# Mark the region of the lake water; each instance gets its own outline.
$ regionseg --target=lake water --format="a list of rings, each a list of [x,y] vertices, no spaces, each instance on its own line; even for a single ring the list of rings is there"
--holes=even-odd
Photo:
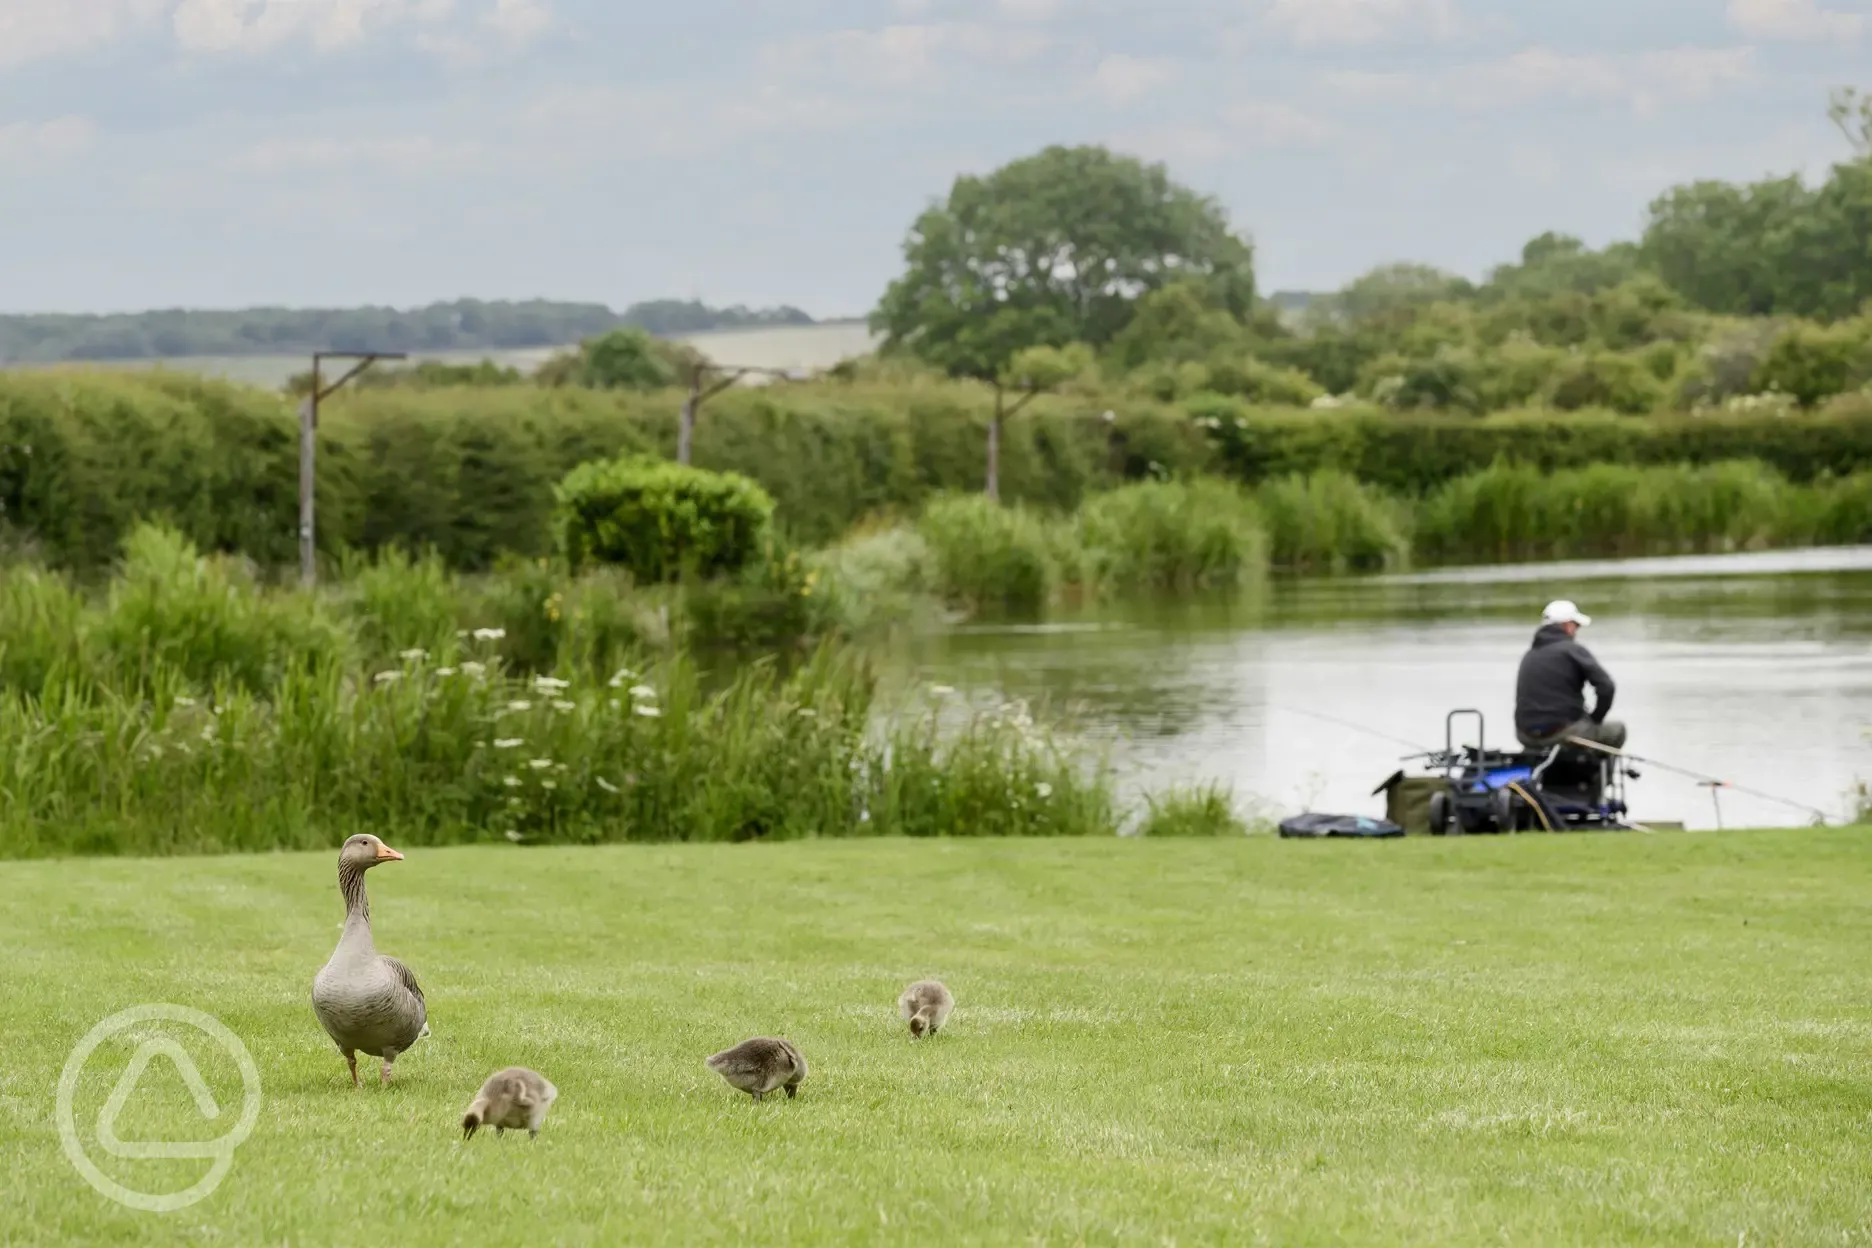
[[[1071,714],[1087,735],[1107,746],[1128,790],[1188,780],[1230,784],[1244,808],[1282,816],[1305,809],[1382,814],[1383,798],[1370,795],[1409,752],[1442,744],[1447,710],[1472,706],[1486,713],[1489,742],[1511,746],[1515,667],[1548,600],[1570,596],[1595,620],[1582,638],[1619,682],[1613,715],[1629,724],[1632,753],[1844,816],[1854,783],[1872,774],[1872,547],[1781,553],[1449,570],[1415,575],[1277,583],[1251,601],[1132,605],[1063,614],[1038,625],[978,626],[912,642],[902,670],[975,699],[1016,697]],[[1718,813],[1707,787],[1659,768],[1642,766],[1629,794],[1635,819],[1680,822],[1695,829],[1809,823],[1813,814],[1767,799],[1724,789]]]

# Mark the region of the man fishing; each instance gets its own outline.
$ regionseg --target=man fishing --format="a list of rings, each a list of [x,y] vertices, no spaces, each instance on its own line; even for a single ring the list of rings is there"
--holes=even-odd
[[[1570,737],[1577,737],[1622,750],[1627,737],[1624,724],[1606,719],[1616,692],[1616,684],[1587,648],[1577,641],[1578,631],[1592,622],[1571,600],[1557,600],[1545,607],[1541,624],[1520,664],[1516,692],[1515,724],[1517,736],[1526,749],[1546,749]],[[1596,696],[1589,714],[1583,690],[1590,683]]]

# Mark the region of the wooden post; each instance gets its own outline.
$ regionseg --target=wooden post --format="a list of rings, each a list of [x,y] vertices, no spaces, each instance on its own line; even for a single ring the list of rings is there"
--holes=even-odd
[[[682,405],[679,424],[677,455],[677,463],[687,466],[691,463],[694,424],[701,396],[700,392],[702,371],[700,367],[692,370],[689,393]]]
[[[310,395],[300,406],[299,520],[300,571],[302,584],[310,589],[316,582],[315,527],[316,427],[321,382],[319,358],[315,355],[313,362]]]
[[[380,359],[403,360],[408,356],[401,352],[362,352],[334,351],[313,353],[310,392],[300,406],[299,538],[302,584],[309,588],[316,584],[315,523],[316,435],[320,402]],[[328,387],[322,384],[321,367],[323,358],[350,358],[358,362]]]
[[[999,482],[1000,438],[1003,416],[1003,388],[997,384],[994,389],[995,393],[994,409],[988,429],[987,448],[986,496],[992,501],[999,502]]]

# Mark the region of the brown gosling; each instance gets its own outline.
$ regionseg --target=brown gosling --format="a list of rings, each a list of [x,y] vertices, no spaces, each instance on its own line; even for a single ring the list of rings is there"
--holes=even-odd
[[[898,1004],[900,1016],[908,1023],[912,1038],[921,1038],[927,1035],[933,1036],[947,1020],[954,1006],[954,996],[942,982],[934,980],[923,980],[912,984],[901,994]]]
[[[462,1119],[464,1139],[469,1139],[481,1126],[493,1126],[499,1136],[507,1129],[527,1129],[530,1138],[536,1138],[550,1108],[557,1096],[557,1088],[543,1076],[527,1068],[509,1067],[488,1077]]]
[[[788,1098],[795,1098],[798,1086],[808,1075],[807,1063],[797,1048],[784,1038],[756,1037],[707,1058],[705,1064],[733,1087],[749,1093],[755,1102],[760,1102],[766,1094],[783,1087]]]

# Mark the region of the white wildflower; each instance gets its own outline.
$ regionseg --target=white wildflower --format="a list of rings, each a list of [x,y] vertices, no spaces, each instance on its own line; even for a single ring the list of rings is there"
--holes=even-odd
[[[443,667],[436,669],[435,675],[439,677],[449,677],[455,675],[457,669],[453,667]]]
[[[660,717],[662,712],[657,708],[653,706],[639,705],[634,708],[636,714],[643,717],[653,718]]]
[[[528,765],[535,770],[545,770],[553,767],[553,760],[544,758],[530,760]]]
[[[373,679],[377,684],[389,684],[401,679],[403,672],[394,670],[388,670],[377,673]]]
[[[622,790],[601,777],[594,777],[596,784],[603,790],[608,793],[616,795],[621,793]]]
[[[515,712],[525,712],[532,710],[532,702],[524,700],[516,700],[508,703],[506,709]]]
[[[556,711],[563,712],[570,712],[576,709],[576,703],[561,699],[553,701],[551,705]]]
[[[521,746],[525,743],[523,738],[506,738],[504,739],[498,739],[493,742],[495,748],[504,750],[516,748]]]
[[[557,786],[556,782],[549,780],[541,781],[541,787],[546,790],[555,790]]]
[[[628,691],[633,698],[648,699],[654,699],[657,695],[653,688],[642,685],[635,685]]]
[[[420,648],[412,648],[401,651],[399,657],[406,662],[420,662],[428,657],[428,652]]]
[[[196,705],[196,699],[185,696],[177,696],[174,700],[174,705],[180,707],[192,707]]]
[[[1038,796],[1043,799],[1047,799],[1051,797],[1054,791],[1052,786],[1048,783],[1044,782],[1040,782],[1035,786],[1035,790]]]
[[[631,669],[621,668],[608,682],[609,686],[614,689],[623,687],[626,681],[635,679],[636,675]]]
[[[613,698],[609,700],[608,705],[613,709],[621,709],[621,700]]]
[[[478,678],[483,677],[487,670],[484,664],[472,661],[464,661],[461,666],[461,671],[467,675]]]
[[[513,788],[520,787],[523,782],[519,777],[511,775],[503,778],[503,784],[507,787]]]
[[[569,681],[548,676],[542,675],[534,677],[533,686],[536,690],[543,692],[553,692],[565,690],[571,686]]]
[[[506,634],[505,629],[495,628],[478,628],[472,631],[474,639],[478,641],[497,641],[505,638]]]
[[[523,835],[516,830],[510,829],[505,832],[506,838],[511,842],[517,843],[521,842],[525,839]]]

